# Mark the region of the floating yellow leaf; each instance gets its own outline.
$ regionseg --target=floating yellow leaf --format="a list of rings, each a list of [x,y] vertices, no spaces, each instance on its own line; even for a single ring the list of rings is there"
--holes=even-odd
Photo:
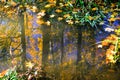
[[[50,24],[50,21],[47,21],[46,24],[48,26],[50,26],[51,22]]]
[[[45,16],[45,12],[40,12],[36,15],[41,16]]]
[[[48,55],[48,60],[51,60],[52,59],[52,55]]]
[[[73,24],[73,22],[74,21],[70,20],[65,21],[69,24]]]
[[[33,68],[34,64],[30,62],[26,62],[26,67],[27,67],[31,69]]]
[[[36,6],[32,6],[33,9],[37,9],[37,7]]]

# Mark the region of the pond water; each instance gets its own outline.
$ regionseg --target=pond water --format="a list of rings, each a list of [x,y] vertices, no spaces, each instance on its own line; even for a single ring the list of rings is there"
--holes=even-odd
[[[28,14],[30,16],[25,16],[25,25],[26,33],[25,31],[26,37],[26,57],[28,61],[33,61],[31,62],[42,64],[42,61],[47,64],[44,68],[48,76],[50,76],[48,75],[54,76],[54,80],[120,80],[120,67],[119,65],[107,64],[106,66],[105,55],[105,49],[100,48],[96,47],[99,45],[92,45],[100,41],[113,32],[107,32],[101,31],[92,33],[94,32],[89,28],[85,28],[87,27],[82,28],[81,44],[77,44],[78,36],[78,32],[75,26],[68,25],[64,23],[53,21],[53,25],[52,23],[51,26],[46,26],[38,24],[37,23],[38,18],[37,20],[36,14],[32,13],[30,14],[32,15]],[[19,35],[21,34],[20,31],[19,21],[17,15],[13,17],[14,16],[5,16],[1,15],[0,20],[0,47],[0,61],[0,71],[2,71],[6,69],[14,66],[14,64],[18,65],[20,60],[20,56],[16,57],[13,58],[13,55],[19,55],[19,52],[21,52],[21,47],[20,45],[21,41]],[[77,65],[76,64],[77,59],[79,50],[80,50],[81,59]],[[107,27],[103,26],[103,29]],[[5,40],[2,39],[6,38],[5,39]],[[80,46],[80,47],[77,46],[81,45]],[[43,57],[44,59],[41,58]]]

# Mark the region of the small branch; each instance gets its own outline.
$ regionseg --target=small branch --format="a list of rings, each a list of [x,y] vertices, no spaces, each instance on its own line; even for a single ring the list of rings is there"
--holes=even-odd
[[[89,46],[87,47],[90,47],[94,45],[96,45],[102,43],[102,41],[100,41],[96,43]]]

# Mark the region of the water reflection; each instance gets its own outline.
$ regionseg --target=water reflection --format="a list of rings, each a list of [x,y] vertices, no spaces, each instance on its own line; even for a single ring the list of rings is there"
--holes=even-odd
[[[43,55],[45,54],[45,56],[44,62],[46,62],[47,66],[45,66],[46,71],[48,71],[47,73],[51,75],[54,74],[56,79],[54,80],[61,80],[61,76],[63,78],[62,80],[107,80],[119,80],[119,72],[115,71],[114,67],[109,67],[106,65],[105,64],[105,50],[101,49],[102,48],[98,49],[96,45],[90,46],[91,45],[96,43],[97,40],[97,42],[102,40],[100,36],[104,34],[102,33],[97,33],[99,34],[93,33],[93,31],[89,28],[83,28],[82,31],[82,44],[77,44],[77,35],[78,37],[77,31],[75,26],[68,25],[64,23],[58,22],[53,22],[52,26],[48,27],[46,27],[42,25],[37,24],[36,21],[37,20],[36,15],[32,15],[28,14],[32,17],[31,18],[30,20],[29,18],[27,23],[30,23],[26,29],[26,31],[27,51],[26,56],[27,60],[29,60],[40,63],[42,62],[42,57],[44,57]],[[5,30],[13,30],[11,29],[15,26],[16,31],[17,32],[12,35],[7,34],[5,35],[9,35],[10,38],[14,39],[10,42],[14,44],[8,45],[7,46],[7,51],[5,54],[6,57],[8,53],[11,60],[11,56],[12,57],[10,53],[10,46],[12,45],[12,48],[15,49],[19,42],[20,44],[20,39],[18,38],[12,38],[13,36],[16,37],[19,33],[19,31],[18,22],[14,22],[10,20],[6,17],[5,16],[3,21],[1,18],[1,26],[5,26],[7,29]],[[5,63],[1,61],[0,64],[1,64],[0,69],[3,70],[12,66],[13,66],[12,62],[13,61],[6,58],[5,60],[4,58]],[[76,66],[77,55],[78,53],[78,49],[80,49],[76,46],[78,45],[82,46],[81,55],[82,58],[78,65]],[[21,48],[19,45],[15,51],[12,51],[12,56],[13,54],[17,54],[20,52]],[[19,61],[19,59],[15,59],[18,61]],[[14,63],[17,65],[18,65],[18,63]],[[42,50],[45,48],[45,51]],[[45,39],[45,43],[43,42]],[[60,65],[62,62],[62,66]],[[2,28],[2,27],[0,28],[1,30]],[[2,52],[0,53],[1,55],[2,53]],[[96,34],[96,38],[95,36]],[[16,41],[16,45],[15,43]]]

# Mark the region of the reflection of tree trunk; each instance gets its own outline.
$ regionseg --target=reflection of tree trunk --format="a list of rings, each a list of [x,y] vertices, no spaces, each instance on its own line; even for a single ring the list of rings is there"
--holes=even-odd
[[[42,65],[45,66],[48,62],[48,55],[50,51],[49,47],[50,49],[50,47],[49,43],[50,45],[49,41],[50,43],[50,27],[48,26],[43,26],[43,45],[42,58]]]
[[[82,52],[81,48],[82,38],[82,26],[77,26],[77,31],[78,35],[77,42],[77,59],[76,63],[78,64],[81,59],[81,50]]]
[[[51,25],[50,31],[49,35],[50,33],[50,41],[49,42],[50,46],[49,47],[50,53],[52,56],[52,60],[51,58],[53,65],[55,61],[54,60],[54,54],[53,50],[54,46],[54,38],[52,34],[53,32],[54,25]]]
[[[18,17],[19,15],[19,25],[21,29],[21,49],[22,47],[21,52],[21,62],[22,66],[21,67],[23,71],[25,69],[25,65],[26,55],[26,45],[25,36],[25,32],[24,19],[24,14],[21,12],[20,11]]]
[[[96,46],[91,44],[95,44],[95,40],[94,35],[95,33],[93,28],[91,27],[89,27],[91,25],[88,25],[88,28],[87,27],[85,31],[87,35],[85,38],[87,38],[85,40],[86,46],[85,44],[86,50],[86,54],[88,54],[89,55],[90,53],[90,57],[91,59],[90,58],[89,63],[91,61],[91,64],[89,65],[93,65],[94,64],[95,54],[95,50],[96,52],[95,47]],[[92,47],[88,47],[88,45],[92,45]],[[87,62],[88,62],[89,61],[87,61]]]
[[[63,63],[64,53],[64,27],[61,32],[61,53],[60,60],[61,58],[61,63]]]

